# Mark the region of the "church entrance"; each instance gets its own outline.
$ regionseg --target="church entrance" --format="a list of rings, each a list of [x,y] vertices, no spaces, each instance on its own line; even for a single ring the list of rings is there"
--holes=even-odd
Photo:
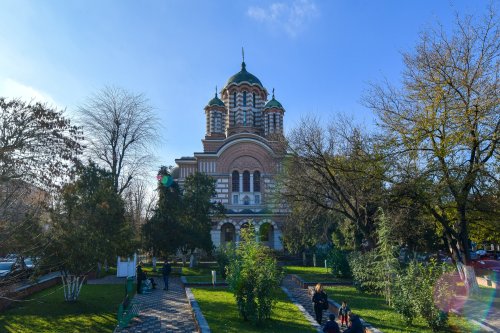
[[[226,223],[221,226],[221,243],[224,244],[229,242],[233,242],[234,243],[236,241],[235,236],[235,228],[233,224],[229,223]]]
[[[274,248],[274,230],[273,226],[269,223],[266,222],[261,225],[259,231],[259,238],[262,244],[267,246],[270,248]]]

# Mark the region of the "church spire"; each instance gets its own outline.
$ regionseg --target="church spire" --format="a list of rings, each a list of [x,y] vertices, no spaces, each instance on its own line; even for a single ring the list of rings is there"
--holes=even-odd
[[[242,66],[242,71],[246,71],[246,65],[244,59],[245,61],[244,56],[244,49],[242,46],[242,63],[241,68]]]

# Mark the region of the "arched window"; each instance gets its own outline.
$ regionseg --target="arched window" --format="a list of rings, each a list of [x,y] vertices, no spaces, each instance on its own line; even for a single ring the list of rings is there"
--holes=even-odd
[[[247,111],[245,110],[243,110],[243,126],[246,126],[247,122]]]
[[[243,106],[246,106],[247,102],[247,93],[245,90],[243,93]]]
[[[276,113],[273,113],[273,127],[276,131]]]
[[[250,172],[248,171],[244,171],[243,174],[243,192],[249,192],[250,190]]]
[[[253,95],[253,107],[256,107],[256,96],[254,92]]]
[[[233,106],[236,107],[237,101],[237,95],[235,91],[233,94]]]
[[[254,192],[260,192],[260,173],[259,171],[255,171],[253,175],[253,186]]]
[[[235,192],[239,192],[239,172],[237,171],[233,171],[232,174],[232,191]]]
[[[233,114],[233,124],[235,127],[236,123],[236,119],[237,121],[236,116],[236,111],[234,111]]]

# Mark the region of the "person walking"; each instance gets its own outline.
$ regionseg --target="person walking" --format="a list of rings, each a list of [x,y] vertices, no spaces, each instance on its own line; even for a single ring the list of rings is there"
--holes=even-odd
[[[325,324],[323,328],[323,332],[326,333],[340,333],[340,329],[336,321],[335,320],[335,314],[331,313],[329,315],[329,319]]]
[[[162,273],[164,284],[164,289],[162,290],[168,290],[169,288],[169,276],[171,272],[171,264],[166,259],[162,268]]]
[[[348,306],[347,302],[344,300],[342,303],[341,307],[339,309],[339,314],[341,325],[341,327],[344,326],[344,322],[346,327],[348,323],[348,315],[350,311],[350,309]]]
[[[144,278],[144,274],[142,270],[142,263],[140,262],[137,266],[136,270],[137,288],[137,294],[141,294],[141,292],[142,282]]]
[[[328,304],[327,295],[324,291],[322,286],[320,282],[315,286],[315,290],[314,293],[312,297],[313,306],[316,318],[316,320],[321,326],[323,311],[327,309],[328,309]]]

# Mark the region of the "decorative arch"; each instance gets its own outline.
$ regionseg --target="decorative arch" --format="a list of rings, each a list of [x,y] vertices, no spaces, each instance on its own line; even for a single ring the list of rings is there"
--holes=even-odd
[[[221,244],[231,242],[235,242],[236,240],[236,229],[233,223],[229,222],[224,222],[220,227],[220,238]]]

